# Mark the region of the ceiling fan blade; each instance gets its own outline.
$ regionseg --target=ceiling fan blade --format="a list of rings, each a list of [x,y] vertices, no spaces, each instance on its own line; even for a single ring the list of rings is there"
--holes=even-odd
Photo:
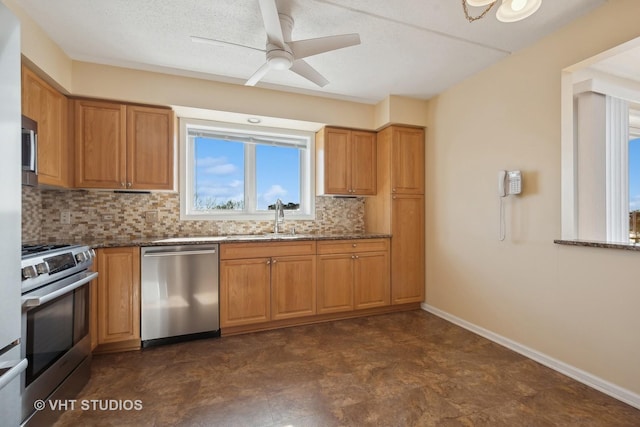
[[[214,39],[205,38],[196,36],[191,36],[191,40],[196,43],[207,44],[220,47],[232,46],[250,49],[262,52],[267,52],[263,49],[261,49],[250,46],[235,43]]]
[[[276,0],[259,0],[259,4],[261,11],[265,28],[267,35],[268,42],[276,45],[279,47],[284,48],[284,39],[276,4]]]
[[[348,34],[316,38],[296,41],[292,41],[287,43],[291,49],[295,59],[299,59],[333,50],[335,50],[359,44],[361,43],[359,35],[355,33],[353,34]]]
[[[259,81],[266,75],[270,68],[269,62],[265,62],[250,78],[246,81],[245,86],[255,86],[255,84]]]
[[[321,87],[323,87],[330,82],[325,78],[318,72],[306,62],[303,60],[295,60],[293,64],[290,69],[292,71],[312,82]]]

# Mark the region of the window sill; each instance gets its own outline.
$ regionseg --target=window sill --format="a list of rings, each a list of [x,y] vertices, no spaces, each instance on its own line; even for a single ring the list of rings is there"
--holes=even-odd
[[[640,244],[626,243],[615,243],[596,241],[572,240],[562,240],[558,239],[553,241],[555,244],[575,246],[592,247],[598,248],[617,249],[627,250],[634,251],[640,251]]]

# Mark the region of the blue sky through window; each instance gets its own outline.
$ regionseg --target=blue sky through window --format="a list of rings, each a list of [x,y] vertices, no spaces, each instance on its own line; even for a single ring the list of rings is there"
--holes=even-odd
[[[194,143],[195,165],[195,206],[198,210],[221,209],[243,210],[245,201],[245,144],[241,142],[201,137],[196,137]],[[250,145],[255,148],[256,162],[256,210],[267,210],[279,197],[286,204],[290,203],[299,204],[301,199],[300,182],[300,149],[292,147],[265,145]]]

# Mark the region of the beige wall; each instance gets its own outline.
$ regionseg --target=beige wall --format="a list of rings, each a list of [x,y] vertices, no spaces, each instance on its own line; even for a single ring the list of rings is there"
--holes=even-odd
[[[640,1],[634,0],[614,0],[526,50],[517,53],[445,92],[430,102],[427,143],[427,268],[426,301],[429,305],[566,363],[636,394],[640,394],[640,334],[640,281],[638,277],[640,253],[621,250],[560,246],[552,242],[560,236],[560,154],[561,150],[560,87],[562,69],[618,44],[639,36]],[[498,240],[499,201],[497,195],[497,172],[501,169],[519,169],[523,171],[523,195],[506,198],[507,239],[503,242]]]

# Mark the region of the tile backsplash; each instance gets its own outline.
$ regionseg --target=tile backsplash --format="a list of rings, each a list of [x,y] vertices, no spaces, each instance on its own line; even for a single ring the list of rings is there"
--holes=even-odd
[[[161,237],[259,233],[272,231],[273,221],[254,221],[180,220],[179,197],[178,193],[116,193],[107,191],[57,190],[22,187],[22,232],[23,242],[80,241],[84,240]],[[316,197],[316,221],[286,220],[284,228],[287,233],[294,225],[297,233],[359,233],[364,231],[364,198],[346,198]],[[70,224],[63,224],[60,217],[63,211],[70,211]],[[147,215],[157,215],[157,221],[147,222]]]

